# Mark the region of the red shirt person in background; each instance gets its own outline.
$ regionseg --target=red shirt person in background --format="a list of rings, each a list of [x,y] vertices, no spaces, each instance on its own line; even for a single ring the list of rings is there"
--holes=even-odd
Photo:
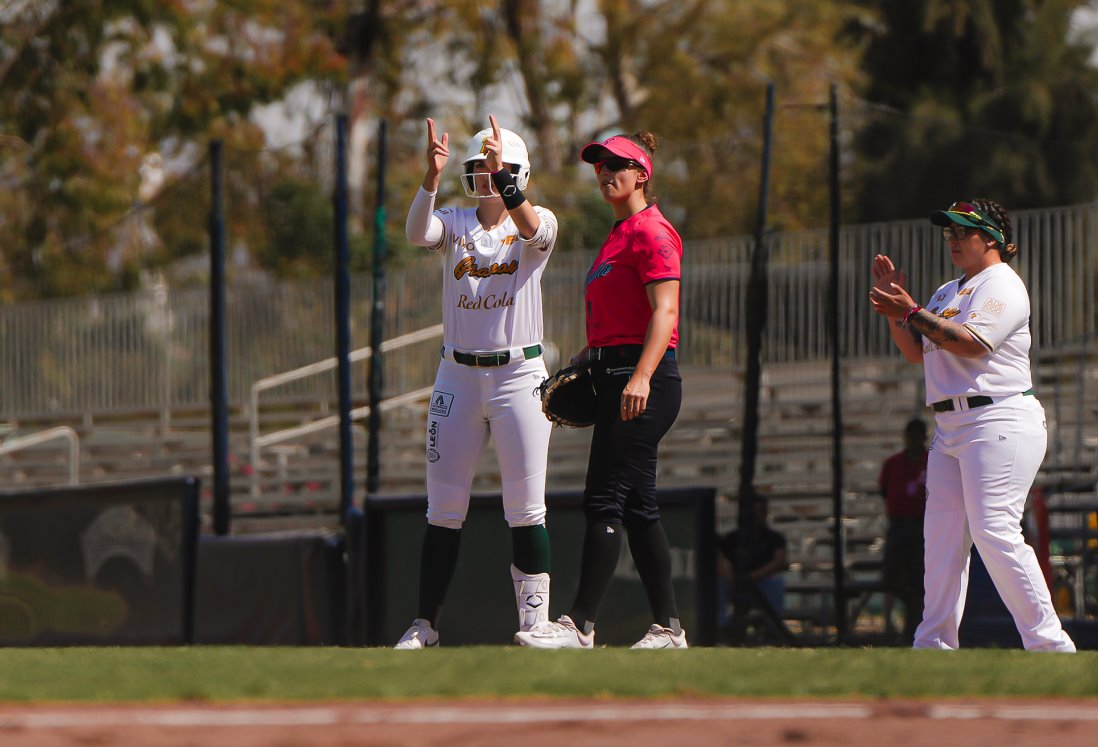
[[[648,598],[654,622],[633,648],[687,648],[686,636],[681,626],[671,579],[671,555],[656,499],[657,452],[660,441],[676,420],[683,395],[677,363],[681,238],[655,205],[651,187],[656,136],[646,131],[629,136],[616,136],[584,147],[580,158],[592,164],[602,199],[612,207],[616,222],[585,278],[587,347],[572,359],[589,364],[596,397],[596,411],[584,496],[586,526],[581,561],[579,586],[571,609],[557,620],[515,635],[519,644],[541,648],[591,648],[594,644],[596,615],[619,560],[624,534]]]
[[[913,643],[915,630],[922,617],[924,592],[923,580],[924,562],[923,521],[926,504],[926,473],[928,460],[927,439],[927,425],[917,417],[907,423],[904,430],[904,449],[884,461],[878,482],[889,522],[884,553],[883,582],[886,588],[901,600],[905,608],[902,642],[909,646]],[[885,604],[886,626],[891,630],[891,598]]]

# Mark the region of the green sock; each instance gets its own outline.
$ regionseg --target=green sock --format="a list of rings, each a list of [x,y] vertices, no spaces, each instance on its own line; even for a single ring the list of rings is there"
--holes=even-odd
[[[534,526],[512,527],[513,558],[512,562],[517,569],[527,575],[532,575],[550,572],[550,549],[548,532],[544,523]]]

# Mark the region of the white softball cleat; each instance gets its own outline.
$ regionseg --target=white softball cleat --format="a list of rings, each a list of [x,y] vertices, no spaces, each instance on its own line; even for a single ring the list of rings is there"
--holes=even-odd
[[[439,645],[439,635],[427,620],[417,618],[394,647],[395,650],[416,650]]]
[[[561,649],[565,648],[584,649],[593,649],[594,637],[594,631],[586,635],[581,632],[570,617],[563,614],[557,621],[548,621],[539,623],[529,630],[516,633],[514,639],[519,645],[544,649]]]
[[[664,627],[653,623],[643,638],[630,648],[635,649],[654,649],[673,648],[684,649],[688,648],[685,632],[681,630],[677,635],[672,628]]]

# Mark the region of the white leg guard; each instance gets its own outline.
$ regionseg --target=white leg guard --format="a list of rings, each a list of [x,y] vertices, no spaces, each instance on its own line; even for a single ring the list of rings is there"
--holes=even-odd
[[[548,573],[529,575],[523,573],[511,564],[511,575],[514,583],[519,623],[519,632],[529,631],[535,624],[542,622],[548,622],[549,604],[550,577]]]

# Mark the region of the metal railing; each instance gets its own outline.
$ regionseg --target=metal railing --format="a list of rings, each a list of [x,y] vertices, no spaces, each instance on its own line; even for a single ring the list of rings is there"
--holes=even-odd
[[[59,426],[21,437],[9,440],[0,445],[0,456],[34,447],[53,440],[63,439],[68,442],[69,485],[79,485],[80,450],[79,445],[79,436],[73,428],[66,426]]]
[[[263,435],[259,433],[259,416],[260,394],[265,391],[310,377],[334,369],[338,366],[338,358],[331,357],[321,361],[260,379],[251,386],[249,413],[249,449],[252,471],[251,491],[253,496],[260,494],[258,476],[262,448],[295,439],[337,426],[340,418],[335,415],[317,419],[308,423]],[[424,341],[443,337],[443,327],[441,323],[384,341],[380,344],[380,352],[385,353]],[[381,406],[383,412],[421,400],[431,393],[433,387],[424,387],[384,400]],[[359,362],[372,358],[373,349],[368,346],[349,352],[350,362]],[[350,410],[351,420],[368,417],[371,407],[365,406]]]

